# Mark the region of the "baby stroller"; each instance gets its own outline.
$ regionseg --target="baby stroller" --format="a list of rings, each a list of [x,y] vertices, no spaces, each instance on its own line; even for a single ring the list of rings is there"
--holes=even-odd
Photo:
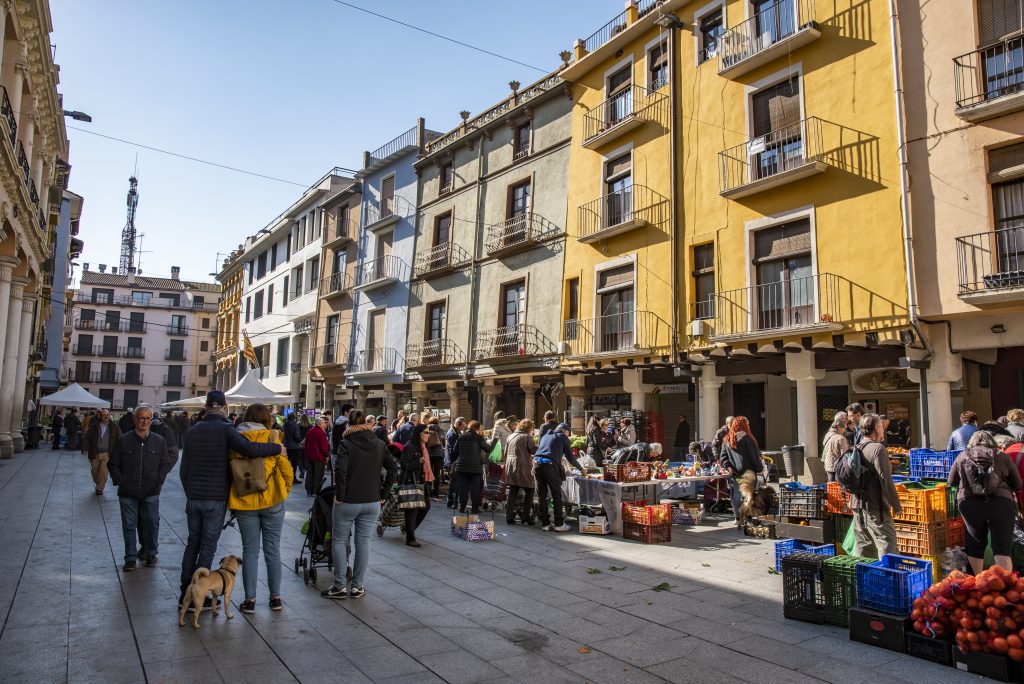
[[[488,463],[485,476],[484,488],[481,506],[481,510],[499,510],[504,507],[507,495],[507,489],[504,477],[504,468],[501,464]]]
[[[297,575],[301,572],[305,584],[317,584],[317,568],[326,568],[329,573],[333,573],[333,564],[331,529],[333,525],[332,513],[336,487],[332,483],[322,488],[315,498],[309,512],[309,518],[303,526],[305,537],[299,556],[294,560],[294,570]],[[347,578],[351,579],[351,566],[347,570]]]
[[[399,508],[399,502],[397,492],[397,487],[393,486],[384,499],[376,530],[379,537],[383,537],[386,528],[399,528],[404,535],[405,511]],[[396,461],[401,457],[402,447],[396,443],[391,443],[386,446]]]

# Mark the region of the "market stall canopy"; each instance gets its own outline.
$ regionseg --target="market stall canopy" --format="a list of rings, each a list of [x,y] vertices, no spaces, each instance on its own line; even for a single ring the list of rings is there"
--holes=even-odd
[[[39,404],[49,406],[84,408],[110,408],[110,402],[95,396],[90,393],[78,383],[74,383],[64,389],[40,399]]]
[[[206,397],[206,395],[182,399],[170,402],[166,402],[159,405],[160,409],[177,408],[201,408],[205,407]]]
[[[290,395],[277,394],[262,383],[256,376],[257,370],[249,371],[234,387],[224,392],[229,403],[234,404],[253,403],[257,402],[271,404],[283,404],[292,403],[293,399]]]

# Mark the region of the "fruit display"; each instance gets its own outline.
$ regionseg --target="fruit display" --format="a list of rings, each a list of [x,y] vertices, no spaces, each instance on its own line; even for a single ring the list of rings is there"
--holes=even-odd
[[[1020,604],[1024,591],[1024,579],[1014,572],[995,566],[974,577],[957,570],[941,581],[933,585],[914,601],[911,616],[914,630],[923,635],[941,639],[955,636],[958,646],[964,653],[979,652],[1007,656],[1017,662],[1024,661],[1024,610]]]

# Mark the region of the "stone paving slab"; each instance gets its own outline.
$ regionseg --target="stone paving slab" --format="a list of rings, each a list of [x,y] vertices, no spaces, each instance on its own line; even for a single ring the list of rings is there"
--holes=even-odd
[[[507,526],[499,515],[495,543],[468,543],[450,536],[448,511],[436,501],[419,534],[424,547],[412,550],[394,528],[373,541],[366,597],[358,601],[326,601],[317,593],[331,581],[326,568],[318,569],[319,586],[307,585],[293,570],[311,500],[299,486],[287,502],[282,547],[284,611],[269,612],[262,560],[255,615],[202,616],[203,629],[178,628],[176,603],[180,559],[186,535],[183,493],[175,470],[168,479],[161,498],[160,555],[157,567],[121,573],[122,542],[119,508],[112,486],[102,498],[94,494],[86,459],[78,453],[41,449],[0,461],[0,682],[330,682],[334,683],[525,682],[726,682],[975,681],[979,678],[903,655],[848,641],[845,630],[784,620],[781,612],[781,579],[767,572],[774,562],[773,542],[742,537],[728,526],[674,527],[671,545],[647,546],[615,537],[545,533],[537,527]],[[238,530],[228,527],[222,536],[217,556],[242,552]],[[670,590],[653,591],[664,582]]]

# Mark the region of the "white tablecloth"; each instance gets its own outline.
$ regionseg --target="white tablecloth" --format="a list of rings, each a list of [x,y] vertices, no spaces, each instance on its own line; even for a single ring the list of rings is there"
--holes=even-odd
[[[563,485],[563,496],[567,502],[584,506],[603,506],[613,534],[622,534],[621,507],[624,489],[650,488],[650,492],[642,494],[649,503],[658,503],[663,495],[672,498],[695,498],[699,484],[716,479],[722,476],[701,476],[632,482],[613,482],[579,476],[567,477]]]

